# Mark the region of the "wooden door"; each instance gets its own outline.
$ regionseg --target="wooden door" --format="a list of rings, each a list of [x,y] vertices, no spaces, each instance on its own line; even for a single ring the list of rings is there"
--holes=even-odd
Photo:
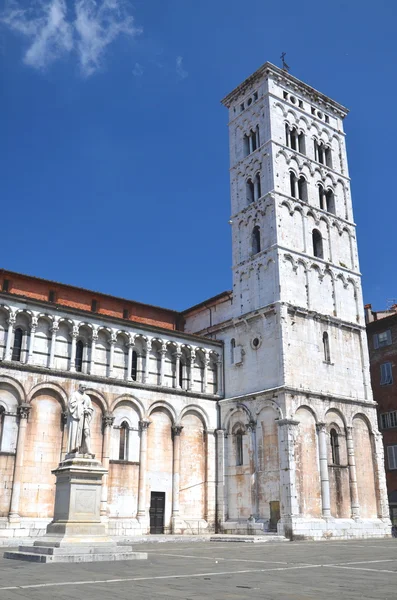
[[[151,492],[150,517],[150,534],[164,534],[164,523],[165,501],[165,492]]]

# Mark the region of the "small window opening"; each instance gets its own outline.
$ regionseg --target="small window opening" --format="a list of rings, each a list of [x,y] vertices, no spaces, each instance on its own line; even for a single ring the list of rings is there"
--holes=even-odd
[[[4,279],[3,282],[2,287],[2,291],[7,292],[9,292],[10,285],[10,281],[8,279]]]
[[[77,372],[82,372],[83,358],[84,345],[82,341],[78,339],[76,346],[75,367]]]
[[[178,385],[179,387],[183,388],[183,385],[184,365],[182,361],[183,360],[180,360],[179,364],[179,368],[178,379],[179,377]]]
[[[285,91],[283,91],[283,97],[284,99],[288,99],[288,93]]]
[[[251,179],[248,179],[246,183],[246,186],[247,202],[249,204],[255,201],[255,193],[254,184]]]
[[[236,439],[235,437],[236,443],[236,466],[242,466],[243,464],[243,435],[242,431],[238,431],[236,434]]]
[[[243,102],[241,105],[240,103],[240,112],[243,112],[245,107]]]
[[[314,229],[312,233],[313,248],[313,252],[315,257],[323,258],[323,243],[321,233],[316,229]]]
[[[262,197],[261,186],[261,180],[260,173],[258,172],[255,177],[255,182],[256,194],[255,192],[256,200],[257,200]]]
[[[285,127],[285,136],[286,146],[289,146],[289,126],[286,122]]]
[[[93,312],[97,312],[98,308],[98,301],[96,300],[92,300],[91,303],[91,311]]]
[[[326,194],[326,198],[327,212],[334,214],[335,214],[335,199],[334,194],[332,190],[327,190]]]
[[[302,176],[300,176],[298,182],[298,190],[299,198],[303,201],[307,201],[307,183],[306,179]]]
[[[128,308],[124,308],[123,311],[123,319],[129,319],[129,310]]]
[[[331,361],[330,358],[330,354],[329,337],[327,332],[324,332],[323,335],[323,343],[324,357],[324,361],[328,363],[332,362]]]
[[[51,290],[50,289],[48,296],[48,298],[49,302],[54,303],[56,298],[55,291]]]
[[[129,428],[128,424],[125,420],[121,425],[120,430],[119,453],[119,460],[128,460],[128,452],[129,432]]]
[[[256,101],[258,100],[258,92],[254,92],[253,98],[255,102]]]
[[[255,226],[252,233],[252,250],[253,254],[257,254],[261,251],[260,230],[259,226]]]
[[[318,185],[319,199],[319,203],[320,209],[324,210],[324,189],[322,185]]]
[[[332,152],[330,147],[326,147],[325,150],[325,163],[328,167],[332,168]]]
[[[299,103],[299,107],[302,108],[303,108],[303,102],[304,101],[300,100],[297,102]]]
[[[235,362],[235,349],[236,343],[234,338],[232,338],[230,344],[230,358],[231,364],[234,364]]]
[[[305,137],[303,133],[301,132],[298,136],[298,151],[303,154],[306,154],[305,141]]]
[[[295,198],[296,198],[296,181],[297,179],[295,174],[291,171],[290,174],[290,188],[291,196]]]
[[[16,328],[14,334],[14,340],[12,354],[12,358],[10,358],[14,361],[20,361],[21,359],[22,348],[23,336],[23,330],[20,328]]]
[[[133,349],[132,356],[131,374],[131,378],[135,381],[137,380],[137,368],[138,356],[136,351],[134,350]]]
[[[297,147],[297,133],[296,128],[292,128],[290,132],[290,136],[291,146],[290,144],[291,149],[295,150],[299,149]]]
[[[249,107],[252,103],[252,98],[249,98],[247,102],[247,104]]]
[[[313,107],[311,107],[311,114],[314,115],[315,115],[315,108]]]
[[[332,455],[332,463],[335,465],[340,465],[339,441],[339,437],[337,432],[335,429],[331,429],[330,434],[331,447]]]

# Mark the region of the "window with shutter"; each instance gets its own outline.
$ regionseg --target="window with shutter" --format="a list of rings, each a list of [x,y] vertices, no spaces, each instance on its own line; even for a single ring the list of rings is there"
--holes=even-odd
[[[381,369],[381,376],[380,385],[388,385],[393,383],[392,372],[392,365],[389,361],[388,363],[384,363],[380,365]]]
[[[378,340],[378,334],[374,334],[373,337],[373,345],[374,349],[378,349],[379,345]]]
[[[387,331],[376,334],[377,338],[378,345],[375,347],[382,347],[387,346],[392,344],[391,331],[392,330],[387,330]]]
[[[393,470],[397,469],[397,445],[393,445],[395,446],[387,446],[388,464],[389,470]]]

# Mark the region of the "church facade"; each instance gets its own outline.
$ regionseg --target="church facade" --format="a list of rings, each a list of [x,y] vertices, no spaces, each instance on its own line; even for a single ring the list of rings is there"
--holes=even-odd
[[[346,108],[267,62],[222,101],[229,112],[233,289],[180,313],[8,272],[0,272],[0,437],[0,538],[42,535],[52,516],[55,480],[52,473],[67,449],[65,418],[68,397],[83,381],[94,407],[91,431],[93,451],[108,471],[102,486],[101,515],[112,535],[159,533],[251,533],[275,530],[291,538],[383,537],[391,534],[383,462],[383,449],[371,390],[359,267],[343,126]]]

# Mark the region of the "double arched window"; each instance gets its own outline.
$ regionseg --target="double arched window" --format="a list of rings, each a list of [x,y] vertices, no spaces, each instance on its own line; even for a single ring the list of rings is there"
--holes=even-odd
[[[260,144],[259,131],[259,125],[253,130],[252,130],[247,134],[245,134],[243,139],[244,149],[244,155],[247,156],[258,148],[259,148]]]
[[[331,168],[332,168],[332,152],[330,147],[326,145],[321,141],[319,142],[314,138],[314,157],[316,161]]]
[[[331,214],[335,214],[335,198],[334,193],[331,189],[325,190],[323,186],[320,184],[318,185],[319,197],[319,203],[320,209],[325,210]]]
[[[299,152],[305,155],[305,137],[303,133],[298,131],[295,126],[291,127],[286,122],[285,127],[286,141],[286,145],[290,148]]]
[[[298,198],[303,201],[307,202],[308,198],[307,182],[304,176],[300,174],[299,179],[293,171],[290,171],[290,190],[292,198]]]
[[[254,179],[250,178],[246,181],[246,188],[247,204],[251,204],[253,202],[258,200],[261,196],[261,181],[260,174],[259,172],[255,175]]]

